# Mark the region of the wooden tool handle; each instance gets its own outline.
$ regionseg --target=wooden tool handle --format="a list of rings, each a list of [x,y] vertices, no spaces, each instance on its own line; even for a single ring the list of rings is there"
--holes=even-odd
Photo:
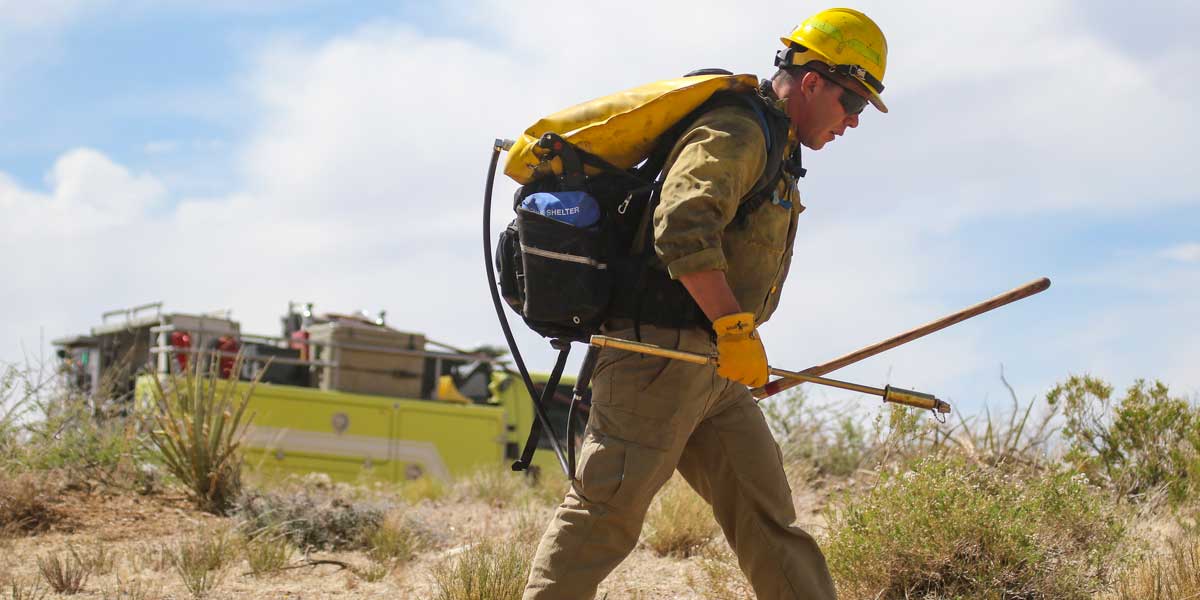
[[[820,376],[935,332],[975,316],[1044,291],[1052,285],[1048,278],[1043,277],[982,302],[883,341],[866,347],[828,362],[801,371],[802,374]],[[752,391],[756,398],[763,399],[799,384],[801,381],[793,379],[778,379]]]

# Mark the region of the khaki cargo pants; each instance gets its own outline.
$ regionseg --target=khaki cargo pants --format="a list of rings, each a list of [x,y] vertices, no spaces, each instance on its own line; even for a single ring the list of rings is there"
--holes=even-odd
[[[607,349],[601,351],[593,380],[592,407],[573,486],[566,495],[539,544],[523,599],[528,600],[577,600],[594,598],[597,586],[635,547],[651,500],[677,468],[697,493],[712,505],[715,516],[759,599],[835,599],[834,587],[823,556],[812,536],[793,525],[795,511],[779,452],[763,416],[746,387],[718,376],[715,368]],[[642,326],[642,341],[703,354],[715,350],[709,335],[701,329],[677,330]],[[632,329],[610,332],[611,336],[633,339]]]

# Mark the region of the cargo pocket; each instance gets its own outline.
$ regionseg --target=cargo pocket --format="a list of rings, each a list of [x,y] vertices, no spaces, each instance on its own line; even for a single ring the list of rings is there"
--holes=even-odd
[[[580,460],[577,466],[576,481],[577,490],[587,501],[598,504],[606,504],[619,490],[624,479],[625,469],[626,446],[624,442],[606,436],[589,433],[583,443]]]

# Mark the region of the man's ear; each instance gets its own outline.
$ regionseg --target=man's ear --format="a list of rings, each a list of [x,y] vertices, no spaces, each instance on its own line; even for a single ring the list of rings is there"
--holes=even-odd
[[[822,77],[814,71],[806,71],[798,83],[800,88],[805,94],[810,96],[816,92],[819,86],[823,84]]]

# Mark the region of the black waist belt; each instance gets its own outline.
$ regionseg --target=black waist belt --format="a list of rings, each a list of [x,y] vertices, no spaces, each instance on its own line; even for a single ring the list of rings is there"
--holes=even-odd
[[[608,314],[610,321],[630,320],[636,326],[640,324],[648,324],[660,327],[683,329],[698,327],[708,329],[712,324],[680,281],[672,280],[667,273],[654,267],[642,264],[627,269],[617,281],[621,282],[615,291],[612,307]]]

